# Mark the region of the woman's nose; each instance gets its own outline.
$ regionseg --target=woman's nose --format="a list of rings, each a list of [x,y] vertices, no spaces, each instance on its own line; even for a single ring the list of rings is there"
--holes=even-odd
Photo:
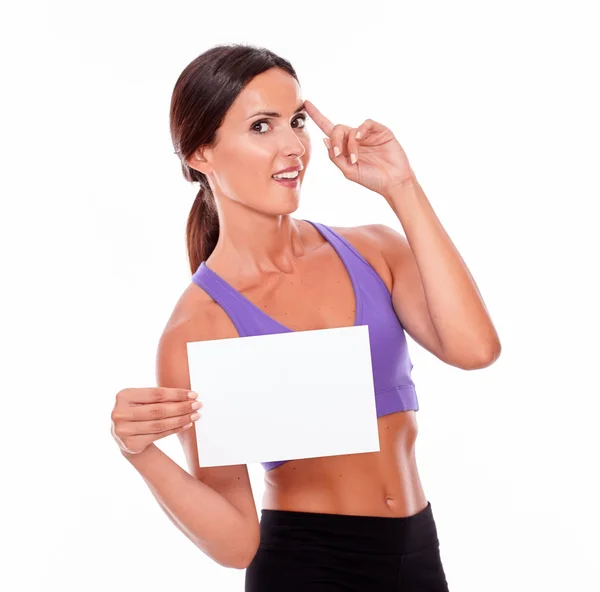
[[[283,152],[287,155],[291,155],[302,156],[306,151],[305,145],[302,140],[298,136],[294,130],[291,130],[285,134],[285,138],[283,141]]]

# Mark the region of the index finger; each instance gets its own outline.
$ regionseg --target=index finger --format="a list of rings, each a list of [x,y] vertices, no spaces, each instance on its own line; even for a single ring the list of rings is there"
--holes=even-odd
[[[127,398],[130,403],[137,404],[157,403],[175,401],[186,401],[197,397],[197,394],[189,389],[174,388],[166,387],[150,387],[146,388],[135,388],[127,389]]]
[[[305,100],[304,105],[305,109],[311,118],[324,133],[329,137],[335,125],[330,121],[316,108],[312,102]]]

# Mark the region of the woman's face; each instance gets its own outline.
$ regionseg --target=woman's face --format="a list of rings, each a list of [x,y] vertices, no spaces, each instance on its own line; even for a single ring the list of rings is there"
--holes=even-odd
[[[232,105],[217,132],[216,144],[212,147],[203,149],[202,153],[206,161],[201,168],[193,155],[189,163],[205,173],[218,200],[225,198],[241,203],[254,210],[275,215],[293,212],[298,207],[301,184],[310,159],[311,147],[308,131],[305,127],[307,115],[303,108],[303,101],[298,83],[289,73],[277,68],[273,68],[255,77],[243,90]],[[287,186],[273,179],[274,174],[290,166],[302,166],[294,186]],[[267,115],[257,113],[261,111],[272,112]]]

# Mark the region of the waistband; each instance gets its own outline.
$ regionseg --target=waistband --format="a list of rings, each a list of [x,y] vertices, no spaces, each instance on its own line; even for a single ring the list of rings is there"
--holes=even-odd
[[[396,555],[414,552],[438,541],[437,529],[429,501],[427,507],[412,516],[396,517],[363,516],[262,509],[261,513],[260,530],[261,537],[260,546],[266,549],[272,548],[292,550],[311,548],[335,549],[365,553],[390,554]]]

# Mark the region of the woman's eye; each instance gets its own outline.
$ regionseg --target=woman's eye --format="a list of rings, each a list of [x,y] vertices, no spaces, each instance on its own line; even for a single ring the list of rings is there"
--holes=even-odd
[[[256,127],[265,124],[263,125],[267,125],[267,121],[258,121],[252,126],[253,131],[257,131],[259,133],[265,133],[258,130],[256,130]]]
[[[261,120],[252,125],[252,130],[261,135],[267,132],[265,131],[259,131],[256,127],[262,125],[267,125],[269,120]],[[296,117],[293,121],[293,123],[302,120],[302,125],[297,128],[301,129],[305,128],[307,116],[303,114]]]
[[[301,120],[303,122],[301,127],[300,125],[300,129],[301,128],[305,127],[306,123],[306,118],[308,118],[304,115],[300,115],[295,121],[299,121]]]

